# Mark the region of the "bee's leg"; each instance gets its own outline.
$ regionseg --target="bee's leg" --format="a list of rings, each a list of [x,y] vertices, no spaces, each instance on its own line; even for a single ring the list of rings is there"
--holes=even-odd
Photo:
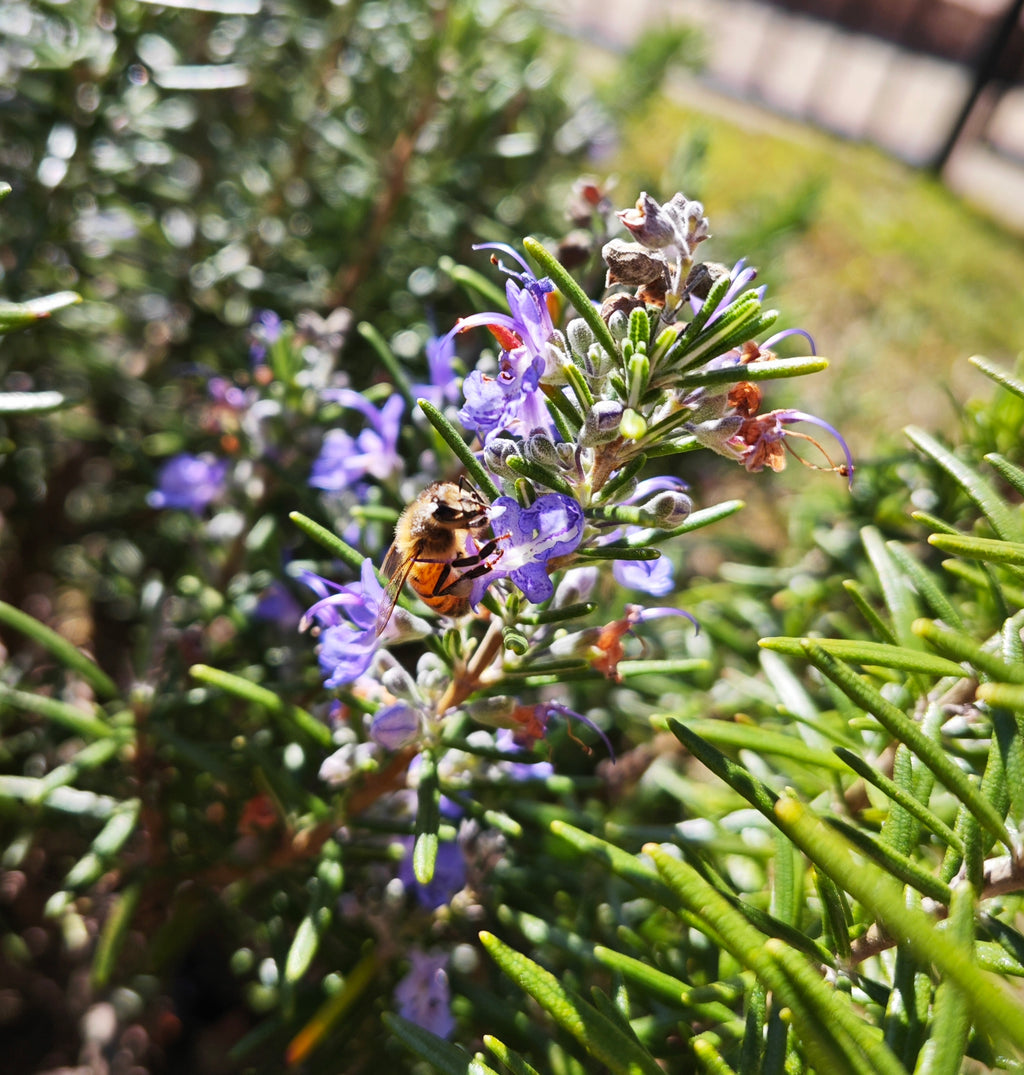
[[[436,597],[451,593],[464,580],[469,581],[479,577],[491,570],[494,564],[502,556],[502,550],[498,548],[498,542],[509,535],[502,535],[502,537],[492,539],[479,548],[475,554],[457,558],[446,564],[435,583],[431,596]],[[456,574],[455,580],[447,581],[451,574]],[[460,569],[455,573],[456,568]]]
[[[430,595],[432,597],[439,597],[450,591],[453,586],[457,584],[459,576],[452,582],[447,581],[453,573],[451,564],[445,561],[432,589]]]
[[[498,552],[499,557],[498,544],[500,538],[493,538],[478,549],[476,553],[454,559],[450,562],[452,567],[459,568],[472,568],[485,565],[493,559],[497,559],[494,554]],[[478,570],[477,575],[484,573]]]

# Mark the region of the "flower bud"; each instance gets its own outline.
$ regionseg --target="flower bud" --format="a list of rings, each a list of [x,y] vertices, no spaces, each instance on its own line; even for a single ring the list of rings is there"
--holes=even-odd
[[[610,332],[616,342],[620,342],[628,337],[629,321],[629,313],[632,308],[643,304],[630,296],[625,296],[627,302],[621,306],[616,305],[605,318]]]
[[[526,438],[523,452],[524,456],[529,460],[542,466],[555,467],[560,467],[560,460],[556,450],[556,445],[549,436],[543,433],[535,433]]]
[[[667,490],[657,493],[639,507],[645,524],[663,529],[670,529],[682,524],[693,510],[693,503],[690,497],[683,492]]]
[[[597,568],[593,566],[571,568],[565,572],[557,588],[552,603],[552,607],[563,607],[586,601],[591,595],[597,583],[599,574]]]
[[[377,744],[372,742],[360,743],[349,742],[344,744],[324,760],[319,771],[319,778],[332,787],[341,785],[351,779],[354,774],[362,772],[370,772],[377,768],[380,749]]]
[[[519,475],[507,466],[506,462],[507,458],[521,453],[521,445],[510,437],[497,437],[488,441],[483,450],[483,462],[487,469],[497,476],[514,480]]]
[[[491,697],[479,699],[463,706],[464,711],[477,723],[490,727],[508,727],[511,720],[511,715],[519,704],[515,697],[504,695],[499,695]]]
[[[598,400],[587,414],[584,425],[579,437],[580,445],[586,447],[610,441],[619,435],[619,426],[623,416],[624,409],[622,403],[612,400]]]
[[[405,698],[413,696],[416,689],[416,683],[406,669],[396,663],[380,672],[380,681],[382,685],[388,692],[396,697]]]
[[[380,709],[373,715],[369,734],[374,742],[388,750],[397,750],[415,741],[420,731],[420,714],[406,703],[400,702]]]
[[[435,692],[439,694],[449,685],[451,673],[447,665],[435,654],[431,652],[426,652],[420,657],[416,665],[416,686],[422,692]]]
[[[577,456],[578,449],[575,444],[568,442],[558,442],[554,445],[559,468],[567,471],[574,470],[579,471],[579,462]]]
[[[581,357],[586,356],[591,346],[595,341],[593,332],[587,323],[581,318],[575,318],[567,325],[566,334],[570,348],[574,354]]]

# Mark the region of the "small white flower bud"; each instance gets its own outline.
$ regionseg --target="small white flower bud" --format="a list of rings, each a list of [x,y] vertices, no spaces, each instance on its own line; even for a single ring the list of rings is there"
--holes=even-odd
[[[382,671],[380,675],[380,682],[388,692],[396,697],[410,698],[414,696],[416,686],[411,676],[402,666],[395,664]]]
[[[583,428],[580,434],[579,441],[582,446],[590,446],[611,441],[619,434],[619,427],[624,410],[622,403],[612,400],[598,400],[587,414]]]
[[[469,716],[478,723],[491,727],[506,727],[510,722],[511,715],[519,703],[515,697],[504,695],[498,695],[492,697],[480,699],[469,703],[463,707]]]
[[[577,452],[577,448],[575,444],[568,442],[558,442],[554,445],[559,467],[564,470],[571,470],[578,469]]]
[[[593,332],[587,323],[581,318],[574,318],[567,326],[566,333],[570,347],[573,353],[581,357],[587,356],[590,346],[596,341]]]
[[[646,524],[664,529],[670,529],[683,523],[693,510],[693,502],[689,496],[680,491],[666,490],[655,494],[639,508]]]
[[[514,480],[519,475],[507,466],[505,461],[508,457],[521,454],[522,448],[518,442],[506,437],[499,437],[491,440],[485,445],[483,452],[483,461],[486,468],[496,475]]]
[[[606,319],[610,333],[617,342],[620,342],[628,336],[629,322],[629,313],[622,309],[615,309]],[[636,300],[630,300],[635,306]]]

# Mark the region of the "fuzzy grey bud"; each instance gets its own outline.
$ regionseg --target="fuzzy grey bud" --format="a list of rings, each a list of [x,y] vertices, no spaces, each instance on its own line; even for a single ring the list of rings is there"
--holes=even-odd
[[[570,348],[575,355],[582,357],[587,355],[589,349],[595,341],[594,335],[588,324],[581,318],[575,318],[567,324],[566,333]]]
[[[632,300],[628,310],[623,308],[615,308],[611,314],[606,319],[610,333],[618,343],[628,337],[629,319],[629,314],[632,308],[643,305],[637,300]]]
[[[577,469],[579,466],[577,455],[578,448],[575,444],[568,442],[558,442],[554,445],[559,468],[567,471]]]
[[[499,437],[491,440],[485,445],[483,452],[483,461],[488,470],[500,477],[514,479],[520,475],[508,467],[505,462],[508,457],[521,454],[521,445],[515,440],[505,437]]]
[[[523,454],[529,460],[543,466],[556,467],[560,466],[560,460],[554,443],[548,435],[541,433],[530,434],[525,441]]]
[[[587,414],[583,428],[580,434],[579,441],[582,446],[590,446],[610,441],[619,435],[619,427],[624,411],[623,404],[613,400],[598,400]]]
[[[670,529],[683,523],[693,510],[693,502],[689,496],[679,491],[667,490],[655,494],[641,506],[640,510],[647,524],[664,529]]]
[[[416,694],[416,683],[405,669],[398,664],[381,671],[380,678],[381,684],[394,696],[400,698],[413,698]]]

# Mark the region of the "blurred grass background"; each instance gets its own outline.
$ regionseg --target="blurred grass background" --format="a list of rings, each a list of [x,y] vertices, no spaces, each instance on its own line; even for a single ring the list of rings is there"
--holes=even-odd
[[[304,481],[318,431],[312,423],[295,433],[293,469],[279,475],[258,548],[227,578],[224,551],[182,516],[158,516],[144,504],[160,460],[179,449],[221,449],[223,438],[203,421],[209,375],[248,375],[246,325],[262,305],[291,318],[306,305],[325,315],[342,299],[415,365],[432,325],[443,330],[464,307],[464,296],[434,267],[439,256],[473,262],[471,242],[564,232],[564,203],[577,174],[616,175],[615,203],[625,208],[642,188],[664,201],[678,188],[704,201],[715,233],[707,256],[727,262],[745,254],[789,325],[807,329],[833,364],[827,373],[771,389],[771,406],[794,403],[837,424],[861,461],[908,458],[900,428],[911,422],[958,440],[966,399],[994,391],[964,360],[976,351],[1012,368],[1024,342],[1024,242],[925,176],[873,150],[663,81],[664,71],[696,54],[692,38],[666,35],[629,59],[557,38],[524,4],[282,3],[256,17],[78,0],[63,5],[4,5],[0,177],[16,188],[0,209],[0,289],[8,300],[72,286],[84,294],[83,305],[3,342],[0,387],[65,390],[76,405],[54,415],[4,420],[0,480],[0,593],[100,657],[151,724],[139,754],[152,772],[112,763],[75,779],[113,797],[146,796],[147,819],[181,847],[143,903],[155,951],[126,951],[124,1022],[139,1016],[130,1004],[173,1007],[196,984],[248,1030],[261,1019],[273,1057],[317,1005],[321,980],[282,994],[272,978],[307,907],[309,875],[300,867],[236,885],[208,919],[204,869],[224,854],[256,784],[269,787],[284,746],[262,712],[193,691],[185,669],[197,659],[320,697],[307,639],[275,637],[246,611],[297,545],[287,510],[326,511]],[[860,523],[905,518],[910,495],[899,481],[862,474],[852,501],[842,484],[794,465],[764,483],[735,527],[687,548],[686,569],[715,658],[756,676],[756,634],[789,615],[797,631],[829,604],[820,579],[768,606],[786,578],[774,568],[819,553],[825,531],[838,561],[851,550]],[[6,797],[0,805],[9,871],[23,876],[6,907],[13,937],[3,955],[42,997],[32,1028],[50,1023],[73,1042],[88,977],[87,956],[49,941],[43,908],[96,833],[91,819],[60,817]],[[76,743],[40,721],[4,711],[4,772],[42,774],[75,757]],[[5,632],[4,684],[59,694],[69,686],[18,634]],[[104,864],[103,885],[80,904],[94,939],[128,870],[149,881],[144,847]],[[175,87],[169,71],[238,61],[250,65],[252,85],[204,92]],[[323,792],[311,751],[281,801],[289,823]],[[220,1021],[206,1037],[204,1066],[183,1047],[177,1070],[215,1071],[241,1031]],[[358,384],[381,374],[371,345],[350,334],[338,367]],[[716,573],[733,556],[762,589],[742,599]],[[377,1011],[359,1012],[367,1064],[377,1060]],[[330,975],[351,965],[342,930],[330,939]],[[717,493],[742,482],[722,463],[702,479]],[[706,703],[673,683],[663,687],[678,709]],[[211,755],[232,775],[224,790],[203,767]],[[822,574],[840,569],[817,555]],[[161,704],[145,712],[150,688]]]
[[[709,101],[711,111],[685,108],[667,96],[632,136],[619,161],[630,182],[655,189],[682,189],[715,205],[710,256],[720,256],[722,247],[745,252],[769,287],[767,301],[785,311],[786,323],[807,328],[832,364],[828,372],[799,385],[806,407],[839,424],[859,457],[899,445],[898,430],[910,422],[939,430],[950,427],[965,397],[991,393],[991,385],[964,363],[969,354],[980,353],[1012,367],[1024,344],[1024,304],[1019,297],[1024,275],[1024,240],[944,187],[937,179],[890,158],[870,146],[853,143],[731,101]],[[665,146],[674,147],[666,164]]]

